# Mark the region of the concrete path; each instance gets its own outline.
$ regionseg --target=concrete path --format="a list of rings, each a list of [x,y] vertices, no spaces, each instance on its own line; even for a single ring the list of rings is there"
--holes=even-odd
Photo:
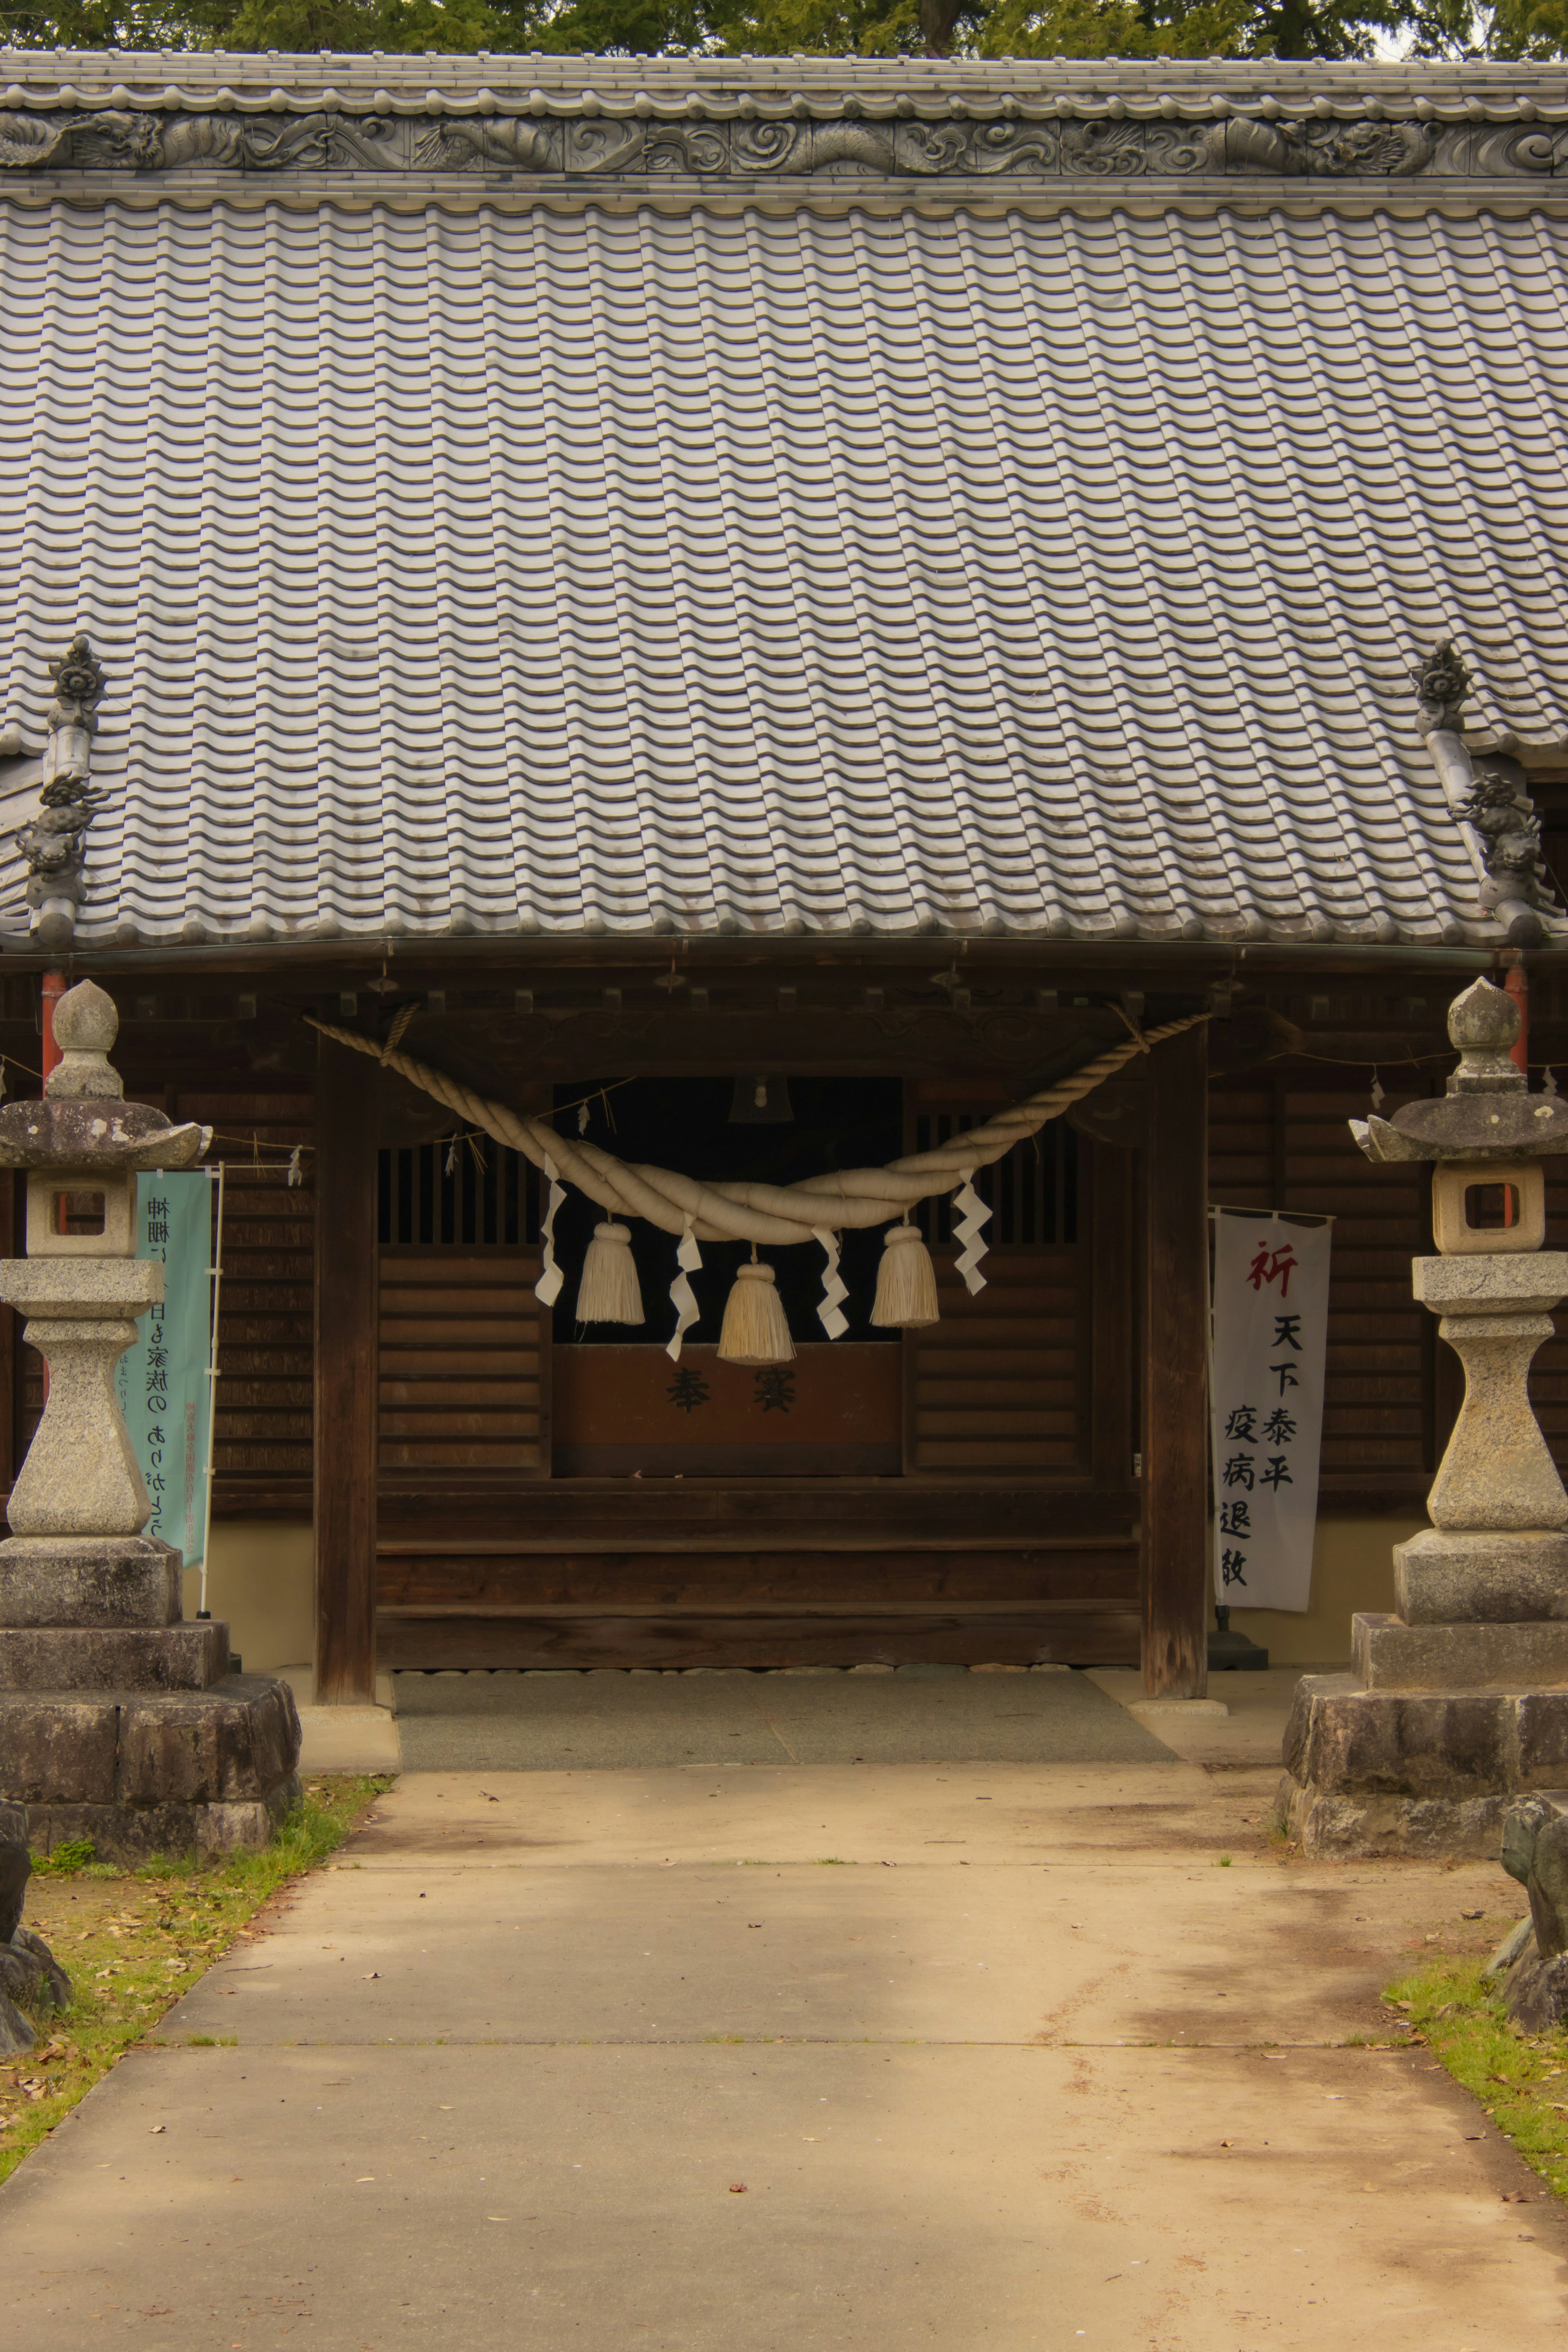
[[[839,1669],[545,1672],[399,1673],[393,1678],[403,1764],[409,1771],[574,1769],[720,1763],[823,1765],[965,1761],[1143,1763],[1171,1761],[1171,1749],[1086,1675],[1058,1666],[1020,1669],[913,1665]]]
[[[130,2057],[0,2194],[0,2251],[17,2352],[133,2345],[139,2352],[411,2352],[436,2340],[460,2352],[1243,2352],[1373,2347],[1379,2352],[1513,2352],[1562,2340],[1568,2222],[1426,2053],[1345,2046],[1387,2022],[1377,1990],[1433,1934],[1484,1939],[1517,1906],[1496,1869],[1281,1865],[1259,1842],[1273,1775],[1233,1758],[1218,1771],[1190,1764],[748,1767],[406,1778],[345,1854],[170,2015],[166,2048]]]

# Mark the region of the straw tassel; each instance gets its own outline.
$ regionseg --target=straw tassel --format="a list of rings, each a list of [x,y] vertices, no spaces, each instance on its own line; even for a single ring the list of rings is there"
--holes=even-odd
[[[718,1354],[722,1360],[752,1365],[764,1365],[792,1361],[795,1353],[772,1265],[754,1262],[742,1265],[726,1305]]]
[[[899,1328],[923,1328],[941,1319],[934,1269],[929,1252],[918,1227],[907,1221],[886,1229],[876,1296],[870,1319],[873,1327]]]
[[[615,1222],[597,1223],[584,1258],[575,1311],[576,1322],[639,1325],[646,1319],[628,1227]]]

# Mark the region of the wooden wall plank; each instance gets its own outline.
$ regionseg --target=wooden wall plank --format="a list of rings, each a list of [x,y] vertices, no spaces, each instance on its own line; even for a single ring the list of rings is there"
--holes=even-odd
[[[1089,1368],[1083,1329],[1089,1251],[1077,1245],[1010,1246],[993,1261],[986,1286],[972,1298],[957,1272],[952,1246],[933,1247],[942,1321],[906,1335],[906,1469],[910,1472],[978,1475],[997,1471],[1021,1475],[1086,1469]]]
[[[547,1479],[551,1471],[547,1413],[549,1321],[532,1293],[542,1263],[537,1247],[446,1247],[381,1249],[379,1271],[379,1432],[383,1474],[463,1470]]]
[[[1131,1152],[1102,1144],[1093,1147],[1080,1199],[1089,1205],[1091,1286],[1090,1314],[1090,1459],[1095,1484],[1107,1487],[1131,1486],[1133,1443],[1133,1381],[1134,1158]]]
[[[225,1166],[224,1281],[220,1296],[215,1465],[226,1515],[244,1515],[250,1507],[248,1489],[311,1479],[313,1439],[315,1213],[313,1150],[302,1149],[299,1184],[287,1183],[288,1154],[314,1139],[314,1107],[309,1096],[207,1091],[181,1093],[174,1111],[180,1119],[199,1119],[216,1129],[208,1159]]]
[[[1143,1685],[1152,1696],[1203,1696],[1206,1689],[1208,1602],[1206,1336],[1208,1307],[1206,1030],[1200,1024],[1154,1047],[1150,1057],[1142,1435]]]
[[[1415,1495],[1436,1459],[1433,1339],[1411,1290],[1411,1260],[1429,1251],[1429,1171],[1418,1164],[1381,1167],[1364,1160],[1347,1124],[1369,1108],[1366,1092],[1302,1083],[1300,1076],[1279,1074],[1216,1088],[1210,1104],[1210,1199],[1220,1204],[1334,1215],[1321,1465],[1326,1482],[1359,1475],[1372,1482],[1403,1479]],[[1383,1105],[1387,1117],[1413,1096],[1392,1091]]]
[[[318,1254],[315,1289],[315,1526],[318,1704],[368,1704],[374,1701],[376,1663],[375,1572],[377,1486],[377,1073],[374,1063],[323,1036],[319,1039],[316,1195],[324,1245]]]

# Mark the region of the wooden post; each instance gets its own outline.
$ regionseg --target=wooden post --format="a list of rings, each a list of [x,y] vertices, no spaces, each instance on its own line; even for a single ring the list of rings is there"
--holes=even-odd
[[[55,1041],[53,1020],[55,1005],[69,987],[66,976],[58,971],[43,974],[41,984],[40,1054],[41,1076],[44,1082],[63,1057]]]
[[[1152,1048],[1149,1071],[1142,1451],[1142,1655],[1144,1689],[1149,1695],[1194,1698],[1205,1695],[1210,1577],[1207,1533],[1207,1321],[1209,1311],[1207,1209],[1207,1029],[1200,1024]]]
[[[316,1100],[314,1453],[314,1533],[317,1634],[315,1696],[318,1704],[372,1704],[374,1696],[378,1340],[377,1133],[376,1065],[322,1036],[319,1041]]]

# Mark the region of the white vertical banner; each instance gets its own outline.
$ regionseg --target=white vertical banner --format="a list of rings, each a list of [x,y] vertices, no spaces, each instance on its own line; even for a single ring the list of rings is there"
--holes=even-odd
[[[1326,1346],[1331,1219],[1316,1223],[1216,1209],[1210,1392],[1214,1475],[1215,1597],[1226,1605],[1300,1612],[1308,1610],[1317,1507]]]

